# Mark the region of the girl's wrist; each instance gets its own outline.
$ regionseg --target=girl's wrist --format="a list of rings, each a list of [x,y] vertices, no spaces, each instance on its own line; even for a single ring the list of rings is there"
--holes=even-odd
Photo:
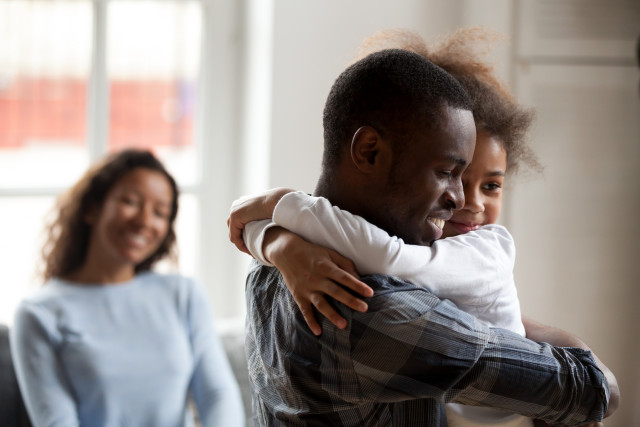
[[[279,255],[286,252],[286,247],[292,238],[297,237],[296,235],[281,227],[277,226],[269,229],[265,232],[263,243],[263,253],[266,260],[277,267],[280,259]]]
[[[276,206],[283,196],[287,194],[296,191],[288,188],[276,188],[271,190],[267,196],[265,202],[265,207],[269,215],[269,218],[272,218],[275,210]]]

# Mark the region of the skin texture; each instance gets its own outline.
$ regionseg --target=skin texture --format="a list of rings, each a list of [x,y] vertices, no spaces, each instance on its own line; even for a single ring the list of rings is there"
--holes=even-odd
[[[507,154],[501,142],[495,137],[481,131],[477,134],[476,145],[472,161],[462,177],[465,200],[465,204],[463,208],[454,212],[452,218],[446,222],[443,231],[443,237],[449,237],[473,231],[483,225],[496,223],[501,212],[504,181],[507,167]]]
[[[102,205],[87,215],[85,219],[92,227],[85,263],[67,278],[75,281],[89,283],[116,283],[132,279],[135,274],[135,266],[151,256],[159,247],[167,236],[173,193],[171,186],[163,174],[144,168],[137,168],[122,176],[109,191]]]

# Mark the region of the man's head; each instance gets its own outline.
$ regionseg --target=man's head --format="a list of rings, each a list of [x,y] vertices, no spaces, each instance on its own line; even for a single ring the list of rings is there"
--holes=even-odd
[[[441,235],[440,222],[449,218],[453,209],[459,208],[465,203],[460,176],[472,158],[475,141],[475,131],[470,100],[458,82],[443,70],[419,55],[401,50],[385,50],[371,55],[352,65],[340,75],[332,87],[324,111],[325,148],[322,174],[316,192],[327,197],[333,202],[413,244],[429,244]]]

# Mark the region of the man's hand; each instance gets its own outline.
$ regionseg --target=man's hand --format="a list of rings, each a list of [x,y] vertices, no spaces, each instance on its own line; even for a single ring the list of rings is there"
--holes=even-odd
[[[286,194],[295,190],[284,188],[275,188],[257,195],[243,197],[234,201],[230,209],[230,213],[227,219],[227,225],[229,229],[229,237],[232,243],[241,251],[251,255],[243,240],[243,231],[247,223],[253,221],[271,218],[276,205],[281,198]]]

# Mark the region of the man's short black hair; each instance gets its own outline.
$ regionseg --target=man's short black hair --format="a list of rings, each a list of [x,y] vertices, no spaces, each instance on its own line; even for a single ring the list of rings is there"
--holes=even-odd
[[[324,131],[324,146],[323,169],[330,170],[337,165],[344,147],[349,144],[356,130],[365,125],[374,127],[382,137],[389,138],[394,145],[394,150],[402,150],[405,140],[417,130],[428,129],[435,130],[446,106],[468,110],[472,109],[471,101],[458,81],[441,68],[416,53],[398,49],[390,49],[374,53],[348,67],[337,79],[333,85],[325,105],[323,121]]]

